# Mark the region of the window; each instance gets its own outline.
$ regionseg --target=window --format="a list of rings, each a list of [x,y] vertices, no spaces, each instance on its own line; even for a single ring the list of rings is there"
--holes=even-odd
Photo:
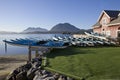
[[[105,31],[102,31],[102,34],[105,35]]]
[[[117,29],[120,30],[120,27]]]
[[[120,31],[118,31],[118,37],[120,37]]]
[[[118,29],[118,37],[120,37],[120,26]]]
[[[106,35],[108,36],[112,35],[110,33],[110,31],[106,31]]]
[[[107,24],[107,20],[108,19],[104,18],[102,20],[102,25],[106,25]]]

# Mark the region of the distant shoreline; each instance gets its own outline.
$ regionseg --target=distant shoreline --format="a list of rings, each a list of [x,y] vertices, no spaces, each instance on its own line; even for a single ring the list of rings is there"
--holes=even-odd
[[[82,34],[84,33],[76,32],[71,32],[73,33],[69,32],[29,32],[27,33],[0,33],[1,34]]]

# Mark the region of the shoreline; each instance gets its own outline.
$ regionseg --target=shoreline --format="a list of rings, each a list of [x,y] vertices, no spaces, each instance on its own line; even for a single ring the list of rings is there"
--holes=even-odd
[[[25,54],[17,54],[15,55],[0,55],[0,80],[4,80],[9,73],[21,65],[24,65],[26,63],[27,59],[27,55]]]

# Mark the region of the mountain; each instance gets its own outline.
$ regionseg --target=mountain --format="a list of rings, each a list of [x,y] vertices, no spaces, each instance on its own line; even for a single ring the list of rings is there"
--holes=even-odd
[[[37,27],[38,28],[32,27],[30,27],[26,29],[22,32],[20,33],[41,33],[48,32],[48,30],[43,28]]]
[[[18,32],[14,32],[6,31],[0,31],[0,34],[16,34]]]
[[[60,23],[56,25],[50,30],[50,32],[54,32],[65,33],[74,33],[79,32],[80,29],[76,27],[75,26],[68,23]]]

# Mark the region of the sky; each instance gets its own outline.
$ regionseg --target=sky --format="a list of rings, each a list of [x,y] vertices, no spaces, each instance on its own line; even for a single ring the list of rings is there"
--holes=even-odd
[[[81,29],[88,29],[92,28],[91,26],[96,23],[97,20],[99,16],[103,10],[120,10],[120,0],[0,0],[0,31],[9,31],[20,32],[29,27],[39,27],[44,28],[49,30],[54,26],[59,23],[69,23]]]

